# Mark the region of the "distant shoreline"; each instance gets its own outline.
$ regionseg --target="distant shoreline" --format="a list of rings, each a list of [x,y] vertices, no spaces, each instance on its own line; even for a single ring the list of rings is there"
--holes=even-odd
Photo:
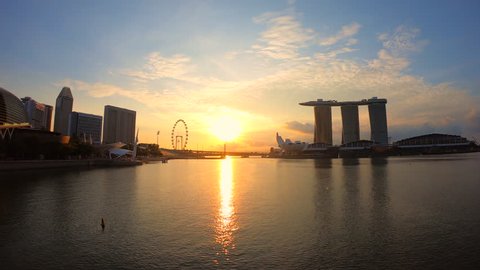
[[[83,160],[16,160],[0,161],[0,171],[6,171],[29,170],[45,169],[68,168],[72,168],[85,167],[89,168],[96,167],[115,167],[136,166],[144,164],[140,161],[120,160],[98,159],[87,159]]]

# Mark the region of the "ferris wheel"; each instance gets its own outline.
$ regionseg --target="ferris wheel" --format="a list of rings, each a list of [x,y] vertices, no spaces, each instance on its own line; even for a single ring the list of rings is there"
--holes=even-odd
[[[185,150],[187,146],[188,140],[188,127],[186,123],[183,119],[178,119],[175,123],[172,129],[171,134],[171,138],[172,148],[176,150],[178,149],[183,150]],[[183,133],[182,130],[178,130],[182,124],[183,126]]]

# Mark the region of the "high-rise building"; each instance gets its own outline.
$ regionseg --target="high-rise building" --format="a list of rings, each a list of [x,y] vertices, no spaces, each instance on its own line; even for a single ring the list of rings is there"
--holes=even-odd
[[[331,106],[326,105],[314,106],[315,125],[314,134],[314,143],[322,143],[332,145],[332,117]]]
[[[68,134],[73,137],[76,137],[83,141],[83,140],[90,141],[91,138],[92,143],[97,144],[101,143],[102,118],[102,116],[95,115],[78,112],[73,112],[70,114],[69,125],[69,130]]]
[[[27,123],[27,118],[26,114],[25,109],[22,102],[13,94],[6,90],[0,87],[0,125],[13,124]]]
[[[64,135],[68,135],[69,121],[69,116],[72,111],[73,103],[73,97],[71,91],[69,87],[63,87],[56,100],[55,114],[54,129],[55,132],[58,132]]]
[[[130,144],[133,144],[135,139],[136,112],[134,111],[109,105],[106,105],[104,111],[103,141],[104,144],[119,142]]]
[[[385,145],[388,144],[388,132],[387,123],[386,108],[385,103],[371,103],[368,105],[370,121],[371,131],[371,140],[376,143]]]
[[[370,119],[371,133],[371,141],[376,144],[384,145],[388,144],[388,132],[386,110],[386,106],[387,100],[374,97],[370,99],[364,99],[360,101],[342,101],[317,99],[316,101],[311,101],[300,103],[300,105],[314,107],[315,124],[314,137],[314,143],[319,143],[332,144],[332,124],[331,107],[336,106],[341,106],[342,122],[343,127],[342,132],[342,144],[346,144],[358,141],[360,140],[358,105],[368,105]]]
[[[25,97],[21,99],[24,105],[27,115],[28,121],[34,129],[46,130],[50,131],[51,127],[51,123],[52,113],[53,107],[36,101],[30,97]]]
[[[345,105],[341,107],[342,123],[342,144],[346,144],[351,142],[355,142],[360,140],[359,117],[358,105]]]

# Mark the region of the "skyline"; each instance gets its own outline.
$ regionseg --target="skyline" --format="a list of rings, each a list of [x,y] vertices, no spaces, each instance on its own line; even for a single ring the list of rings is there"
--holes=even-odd
[[[170,146],[170,130],[177,119],[184,119],[189,125],[189,149],[223,147],[223,142],[212,134],[221,126],[234,121],[241,127],[241,136],[229,144],[229,149],[265,150],[275,145],[275,131],[295,140],[313,141],[313,111],[297,103],[319,99],[358,100],[375,96],[387,99],[387,119],[392,140],[434,132],[480,138],[479,85],[480,57],[476,50],[480,44],[478,11],[480,4],[474,1],[463,1],[459,4],[445,1],[386,3],[379,1],[348,2],[312,1],[237,2],[233,1],[137,2],[114,1],[70,3],[56,2],[17,1],[2,4],[0,33],[5,41],[0,44],[0,86],[20,97],[29,96],[41,103],[52,105],[61,88],[65,86],[72,88],[74,111],[102,115],[105,104],[136,110],[141,142],[156,142],[156,134],[160,129],[160,147]],[[369,139],[368,111],[360,107],[360,138]],[[341,133],[340,108],[332,110],[334,137],[337,143]]]

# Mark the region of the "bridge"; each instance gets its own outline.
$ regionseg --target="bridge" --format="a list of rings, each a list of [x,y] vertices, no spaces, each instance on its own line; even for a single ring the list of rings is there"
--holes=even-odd
[[[160,150],[165,157],[183,159],[194,159],[217,158],[222,158],[226,156],[233,156],[245,158],[256,156],[254,157],[263,157],[268,154],[265,152],[254,152],[240,151],[242,152],[234,151],[214,151],[192,150],[179,150],[167,149],[161,148]]]

